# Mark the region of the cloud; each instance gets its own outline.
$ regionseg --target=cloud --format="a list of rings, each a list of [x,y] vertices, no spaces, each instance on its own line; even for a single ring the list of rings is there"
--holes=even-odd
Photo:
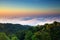
[[[60,15],[56,16],[58,15],[54,16],[41,16],[43,17],[40,16],[36,17],[38,16],[32,17],[13,17],[9,18],[9,17],[4,18],[0,18],[0,23],[11,23],[16,24],[29,25],[39,25],[37,24],[42,25],[44,25],[46,23],[51,23],[55,21],[56,21],[60,22]]]

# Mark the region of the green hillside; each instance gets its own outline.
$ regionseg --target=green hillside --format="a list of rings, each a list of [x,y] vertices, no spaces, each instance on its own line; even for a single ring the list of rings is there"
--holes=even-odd
[[[54,23],[42,25],[32,26],[25,25],[15,24],[8,24],[10,23],[4,24],[0,23],[0,40],[60,40],[60,22],[56,22],[56,20]]]

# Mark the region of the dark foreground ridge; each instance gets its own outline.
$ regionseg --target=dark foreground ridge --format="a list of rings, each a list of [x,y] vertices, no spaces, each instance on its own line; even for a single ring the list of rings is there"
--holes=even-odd
[[[25,25],[15,24],[9,24],[11,23],[4,24],[0,23],[0,40],[60,40],[60,22],[55,22],[57,21],[53,22],[55,23],[42,25],[32,26]]]

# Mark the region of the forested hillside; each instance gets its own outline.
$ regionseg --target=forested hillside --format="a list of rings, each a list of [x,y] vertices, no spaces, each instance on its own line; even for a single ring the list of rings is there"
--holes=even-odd
[[[32,26],[25,25],[15,24],[8,24],[10,23],[4,24],[0,23],[0,40],[60,40],[60,22],[56,22],[56,20],[54,23],[42,25]]]

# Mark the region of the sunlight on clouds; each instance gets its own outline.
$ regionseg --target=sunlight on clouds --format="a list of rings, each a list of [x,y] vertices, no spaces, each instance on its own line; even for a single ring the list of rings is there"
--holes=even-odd
[[[49,23],[49,24],[55,21],[56,21],[60,22],[60,17],[58,18],[59,17],[54,17],[50,19],[48,16],[48,18],[44,18],[42,17],[38,18],[34,17],[35,18],[25,17],[22,17],[18,18],[0,18],[0,23],[11,23],[16,24],[29,25],[44,25],[45,23]]]

